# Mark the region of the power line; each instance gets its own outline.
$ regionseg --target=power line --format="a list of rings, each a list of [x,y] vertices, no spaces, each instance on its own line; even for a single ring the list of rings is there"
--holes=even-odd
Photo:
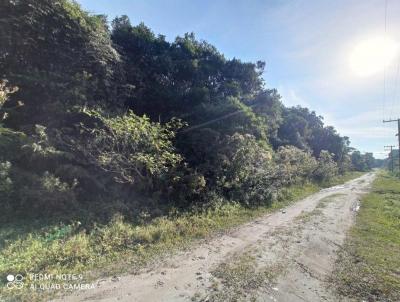
[[[382,115],[382,119],[386,118],[385,117],[385,112],[386,94],[386,63],[385,58],[383,64],[384,69],[383,80],[383,104]],[[384,23],[384,38],[386,44],[387,34],[387,16],[388,0],[385,0],[385,4]]]
[[[396,103],[398,95],[399,77],[400,69],[400,57],[399,55],[397,63],[396,74],[394,84],[394,95],[392,100],[392,104],[390,114],[390,119],[392,116],[393,112],[396,105]]]
[[[385,34],[387,30],[387,12],[388,4],[388,0],[385,0]]]
[[[383,120],[383,123],[396,122],[397,122],[398,127],[398,131],[396,135],[398,138],[398,146],[399,150],[398,154],[399,164],[399,170],[400,172],[400,118],[397,119]],[[399,172],[399,177],[400,177],[400,173]]]
[[[394,166],[393,149],[395,147],[394,145],[390,145],[388,146],[384,146],[385,150],[385,151],[389,151],[387,148],[390,148],[390,151],[389,156],[391,164],[391,172],[395,171],[394,170]]]

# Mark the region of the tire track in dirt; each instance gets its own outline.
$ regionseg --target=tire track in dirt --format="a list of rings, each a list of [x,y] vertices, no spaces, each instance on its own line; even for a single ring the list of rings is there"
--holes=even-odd
[[[216,237],[193,247],[191,251],[180,252],[166,260],[150,271],[135,275],[120,276],[118,283],[108,280],[98,284],[96,289],[78,292],[60,299],[56,301],[164,301],[219,300],[218,292],[224,290],[222,277],[215,277],[215,272],[222,263],[235,263],[236,259],[245,253],[255,254],[255,264],[258,269],[264,267],[280,267],[273,279],[267,279],[257,288],[248,293],[244,292],[242,297],[237,296],[241,292],[235,293],[236,298],[246,300],[253,298],[259,301],[337,301],[330,289],[326,279],[332,269],[337,252],[344,240],[347,231],[353,222],[354,210],[358,208],[358,203],[361,195],[368,191],[374,177],[372,172],[345,184],[322,190],[280,211],[265,216],[234,229],[227,234]]]

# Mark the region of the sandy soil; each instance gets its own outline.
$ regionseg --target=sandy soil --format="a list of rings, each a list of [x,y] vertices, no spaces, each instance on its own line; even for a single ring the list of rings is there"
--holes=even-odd
[[[345,238],[346,232],[352,224],[359,205],[360,196],[367,192],[374,177],[372,172],[345,184],[325,189],[278,212],[267,215],[233,230],[228,234],[222,235],[194,247],[191,251],[181,252],[163,262],[153,270],[136,275],[129,275],[99,281],[96,289],[79,292],[56,301],[191,301],[195,300],[212,301],[216,290],[227,290],[222,287],[216,288],[213,273],[220,264],[235,261],[244,251],[256,254],[257,267],[279,267],[279,270],[274,272],[274,281],[268,280],[257,291],[252,293],[252,297],[259,301],[338,301],[331,289],[328,279],[333,267],[337,252]],[[235,297],[247,301],[249,296]]]

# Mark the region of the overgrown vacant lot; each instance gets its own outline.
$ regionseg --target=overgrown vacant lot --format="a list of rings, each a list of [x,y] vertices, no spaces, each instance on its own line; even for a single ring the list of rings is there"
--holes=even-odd
[[[195,240],[207,237],[253,219],[316,191],[321,187],[341,183],[358,174],[386,165],[385,160],[376,160],[371,152],[362,153],[352,146],[350,138],[324,122],[323,116],[309,108],[300,106],[290,107],[280,93],[264,79],[266,63],[262,61],[249,62],[223,54],[217,47],[191,33],[171,37],[155,32],[143,23],[132,24],[128,15],[114,16],[87,12],[76,0],[1,0],[0,5],[0,212],[0,300],[24,301],[45,300],[40,290],[29,291],[33,281],[26,277],[23,290],[6,289],[15,285],[12,274],[47,273],[83,274],[83,283],[104,275],[111,277],[122,272],[134,272],[162,260],[173,251],[187,247]]]
[[[353,172],[337,178],[330,182],[320,186],[310,183],[300,186],[292,186],[283,193],[280,200],[270,206],[251,208],[247,208],[237,204],[222,204],[206,211],[177,214],[158,218],[148,223],[135,224],[119,216],[107,225],[98,225],[91,229],[86,229],[77,221],[70,224],[50,223],[46,221],[36,221],[24,224],[20,222],[13,224],[3,225],[0,229],[0,275],[4,276],[10,273],[45,273],[49,274],[62,273],[83,273],[86,282],[102,276],[106,270],[108,275],[124,272],[134,272],[156,260],[158,256],[165,255],[174,249],[183,248],[195,239],[204,238],[214,233],[248,221],[263,214],[276,210],[317,191],[322,187],[338,184],[361,175],[361,172]],[[5,278],[1,278],[2,289],[0,296],[16,299],[10,301],[42,301],[44,292],[39,291],[33,294],[31,290],[5,290]],[[26,281],[26,289],[35,282]]]
[[[351,230],[345,248],[340,255],[336,274],[334,275],[338,285],[339,292],[344,295],[371,301],[400,301],[400,179],[383,172],[375,181],[372,192],[363,198],[355,226]]]

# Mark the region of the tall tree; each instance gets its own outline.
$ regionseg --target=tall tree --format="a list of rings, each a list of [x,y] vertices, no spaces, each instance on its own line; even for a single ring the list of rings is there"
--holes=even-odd
[[[92,16],[83,11],[77,3],[66,0],[33,0],[19,1],[5,0],[0,2],[0,76],[7,79],[21,89],[11,97],[8,106],[14,107],[17,101],[21,101],[25,104],[6,120],[6,124],[12,127],[19,127],[23,125],[44,124],[44,125],[57,123],[66,111],[71,110],[74,106],[118,104],[124,85],[124,80],[120,69],[121,61],[119,56],[112,46],[106,21],[104,16]]]

